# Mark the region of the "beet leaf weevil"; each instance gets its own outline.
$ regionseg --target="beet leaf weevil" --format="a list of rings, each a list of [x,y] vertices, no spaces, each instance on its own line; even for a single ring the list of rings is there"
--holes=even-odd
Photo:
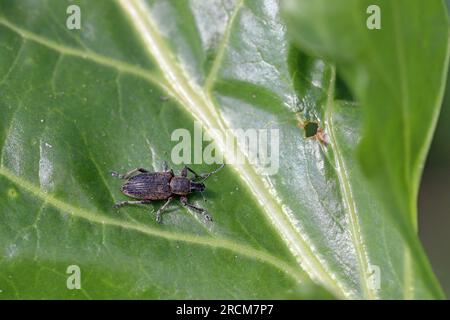
[[[156,215],[156,221],[161,224],[161,216],[163,212],[167,207],[174,197],[178,196],[182,205],[204,215],[207,220],[212,221],[211,216],[203,209],[188,203],[187,196],[194,191],[203,192],[205,188],[204,181],[224,167],[224,164],[210,173],[198,174],[186,166],[182,170],[180,176],[175,176],[173,170],[168,168],[166,161],[163,172],[150,172],[146,169],[140,168],[135,169],[125,174],[119,174],[116,172],[111,172],[112,176],[127,180],[121,187],[122,193],[139,201],[122,201],[115,204],[114,208],[119,208],[126,205],[143,204],[148,204],[156,200],[167,200],[162,207],[159,208]],[[187,177],[188,171],[195,175],[191,179]]]

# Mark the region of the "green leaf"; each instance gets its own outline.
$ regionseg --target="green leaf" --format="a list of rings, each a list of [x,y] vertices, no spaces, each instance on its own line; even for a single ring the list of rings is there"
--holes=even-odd
[[[382,211],[396,224],[407,244],[406,260],[411,266],[407,269],[415,269],[426,282],[426,286],[437,296],[441,296],[440,289],[424,255],[417,237],[417,197],[421,174],[439,113],[448,63],[449,31],[447,15],[443,0],[426,1],[381,0],[377,1],[349,0],[334,2],[305,0],[301,1],[285,1],[286,16],[294,39],[303,48],[309,52],[336,63],[338,71],[363,109],[364,115],[361,144],[358,151],[361,167],[368,179],[368,184],[382,206]],[[370,30],[365,23],[373,13],[369,7],[374,5],[380,9],[381,29]],[[414,284],[409,284],[407,297],[416,298],[417,294]]]
[[[368,190],[372,183],[361,172],[354,152],[360,137],[360,108],[351,102],[335,103],[335,68],[321,60],[309,57],[291,47],[277,1],[65,1],[4,1],[0,3],[0,138],[1,156],[0,179],[0,297],[5,298],[343,298],[429,298],[441,297],[438,289],[423,271],[427,262],[406,253],[411,244],[386,213],[385,201]],[[111,205],[127,198],[119,192],[120,182],[108,174],[112,170],[123,172],[139,166],[161,171],[164,159],[170,162],[172,149],[178,143],[170,138],[175,129],[184,128],[194,135],[194,121],[199,121],[226,159],[232,159],[232,148],[224,140],[228,129],[279,129],[279,169],[276,175],[262,175],[263,167],[247,163],[230,164],[206,182],[206,203],[198,196],[189,197],[192,203],[206,208],[215,221],[209,222],[175,202],[163,216],[163,225],[153,221],[161,202],[145,207],[124,207],[118,213]],[[81,7],[81,30],[66,29],[66,6],[75,3]],[[78,265],[81,270],[81,290],[67,290],[68,265]],[[325,131],[327,143],[305,137],[304,126],[314,120]],[[380,269],[381,289],[372,286],[374,266]],[[210,171],[213,165],[191,165],[195,171]],[[192,145],[192,154],[200,152]],[[177,172],[182,166],[173,166]]]

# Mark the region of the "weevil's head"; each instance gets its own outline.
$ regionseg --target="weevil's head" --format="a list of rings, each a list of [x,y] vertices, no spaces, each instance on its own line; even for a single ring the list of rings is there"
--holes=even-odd
[[[205,186],[204,183],[200,182],[195,182],[191,181],[191,192],[197,191],[202,192],[205,190]]]

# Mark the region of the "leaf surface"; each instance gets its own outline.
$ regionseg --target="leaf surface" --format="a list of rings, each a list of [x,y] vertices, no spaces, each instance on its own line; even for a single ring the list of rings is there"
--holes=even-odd
[[[277,1],[192,1],[78,1],[82,15],[82,30],[69,31],[65,24],[68,1],[4,1],[0,3],[0,91],[1,127],[0,207],[1,297],[36,298],[64,297],[89,298],[396,298],[407,297],[412,282],[415,297],[437,297],[436,289],[429,286],[426,275],[419,272],[424,261],[419,260],[416,269],[404,262],[405,238],[385,212],[384,203],[369,190],[370,183],[359,169],[355,149],[361,137],[361,114],[359,106],[347,101],[335,103],[336,73],[333,66],[303,54],[291,46]],[[126,207],[117,212],[111,205],[126,198],[119,192],[120,182],[109,175],[110,170],[123,172],[139,166],[159,172],[177,143],[170,138],[175,129],[185,128],[194,136],[194,121],[198,121],[227,161],[234,152],[226,143],[225,134],[231,129],[276,129],[279,133],[279,168],[275,175],[263,176],[264,168],[247,162],[230,164],[206,182],[206,203],[198,196],[189,197],[192,203],[206,208],[215,220],[211,223],[174,202],[158,226],[153,219],[162,202],[143,207]],[[327,135],[328,144],[306,137],[303,127],[308,121],[317,122]],[[82,290],[67,290],[68,265],[79,265],[82,275]],[[381,289],[373,288],[371,274],[374,265],[381,269]],[[207,172],[215,165],[194,165],[194,171]],[[199,155],[199,150],[192,144],[192,155]],[[246,153],[240,145],[237,153]],[[176,173],[183,167],[174,165]]]

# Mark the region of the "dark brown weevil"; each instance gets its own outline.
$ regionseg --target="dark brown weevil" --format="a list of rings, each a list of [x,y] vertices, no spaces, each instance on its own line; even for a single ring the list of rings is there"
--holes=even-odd
[[[150,172],[146,169],[140,168],[135,169],[125,174],[119,174],[116,172],[111,172],[112,176],[127,180],[121,187],[122,193],[139,201],[122,201],[115,204],[114,208],[119,208],[125,205],[138,204],[148,204],[153,201],[162,200],[167,200],[161,208],[157,211],[156,218],[157,223],[161,223],[161,216],[163,212],[167,207],[173,198],[178,196],[182,205],[204,215],[207,220],[212,221],[211,215],[207,214],[205,209],[189,204],[187,196],[194,191],[203,192],[205,188],[204,181],[224,167],[224,164],[212,172],[203,174],[198,174],[190,168],[186,166],[182,169],[180,177],[175,175],[172,169],[168,170],[167,163],[164,163],[164,172]],[[191,179],[187,178],[188,171],[195,176]]]

